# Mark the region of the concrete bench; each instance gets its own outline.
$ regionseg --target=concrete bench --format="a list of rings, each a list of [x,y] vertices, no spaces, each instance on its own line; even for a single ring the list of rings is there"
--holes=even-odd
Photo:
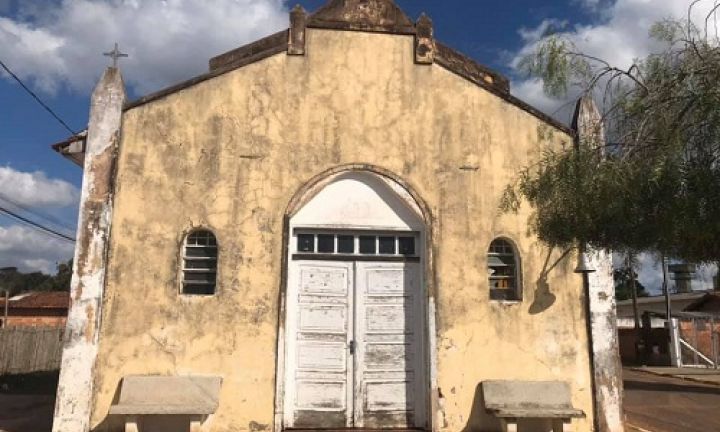
[[[190,426],[190,432],[200,432],[202,419],[216,411],[219,403],[219,393],[222,381],[220,377],[180,376],[128,376],[123,378],[117,404],[111,406],[109,413],[113,415],[120,415],[125,417],[125,432],[139,432],[140,417],[146,415],[179,415],[191,417]]]
[[[553,424],[553,432],[571,432],[572,418],[581,418],[585,416],[583,411],[576,409],[572,406],[570,387],[568,383],[556,381],[546,382],[516,381],[484,381],[482,387],[486,411],[501,420],[505,432],[517,432],[518,419],[550,419]]]

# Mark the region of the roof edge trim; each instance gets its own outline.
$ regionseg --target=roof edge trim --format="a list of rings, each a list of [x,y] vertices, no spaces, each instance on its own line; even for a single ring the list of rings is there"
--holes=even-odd
[[[270,50],[277,49],[281,47],[286,47],[288,42],[288,34],[289,30],[285,29],[256,41],[231,50],[214,57],[209,60],[209,71],[212,72],[223,68],[230,65],[236,64],[243,60],[266,52]]]
[[[287,44],[283,43],[282,45],[270,46],[263,51],[255,53],[246,57],[240,57],[235,61],[224,65],[208,72],[150,94],[132,101],[125,104],[123,110],[126,111],[157,100],[178,92],[203,82],[233,71],[242,67],[281,53],[285,53],[287,49]]]

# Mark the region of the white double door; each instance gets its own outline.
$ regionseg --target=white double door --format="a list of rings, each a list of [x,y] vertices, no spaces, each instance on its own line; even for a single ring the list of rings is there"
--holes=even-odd
[[[403,262],[346,262],[292,261],[289,277],[287,313],[287,347],[285,383],[284,423],[286,427],[323,429],[344,428],[404,428],[425,427],[426,384],[423,357],[423,301],[420,264]]]

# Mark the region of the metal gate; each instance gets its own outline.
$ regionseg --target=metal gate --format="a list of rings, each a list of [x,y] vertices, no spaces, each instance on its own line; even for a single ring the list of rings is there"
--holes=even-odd
[[[683,312],[675,314],[677,325],[676,329],[679,366],[684,367],[720,368],[720,316],[708,314],[691,312]]]

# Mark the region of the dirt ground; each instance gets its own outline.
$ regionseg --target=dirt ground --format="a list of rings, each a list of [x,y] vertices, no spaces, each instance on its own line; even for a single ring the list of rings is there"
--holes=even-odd
[[[55,392],[57,385],[57,373],[48,373],[23,376],[7,377],[0,377],[0,432],[50,432],[52,428],[52,422],[55,398]]]
[[[671,377],[653,375],[649,373],[634,371],[625,369],[624,374],[624,381],[625,389],[624,406],[628,423],[651,432],[699,432],[720,431],[720,386],[704,384]]]

